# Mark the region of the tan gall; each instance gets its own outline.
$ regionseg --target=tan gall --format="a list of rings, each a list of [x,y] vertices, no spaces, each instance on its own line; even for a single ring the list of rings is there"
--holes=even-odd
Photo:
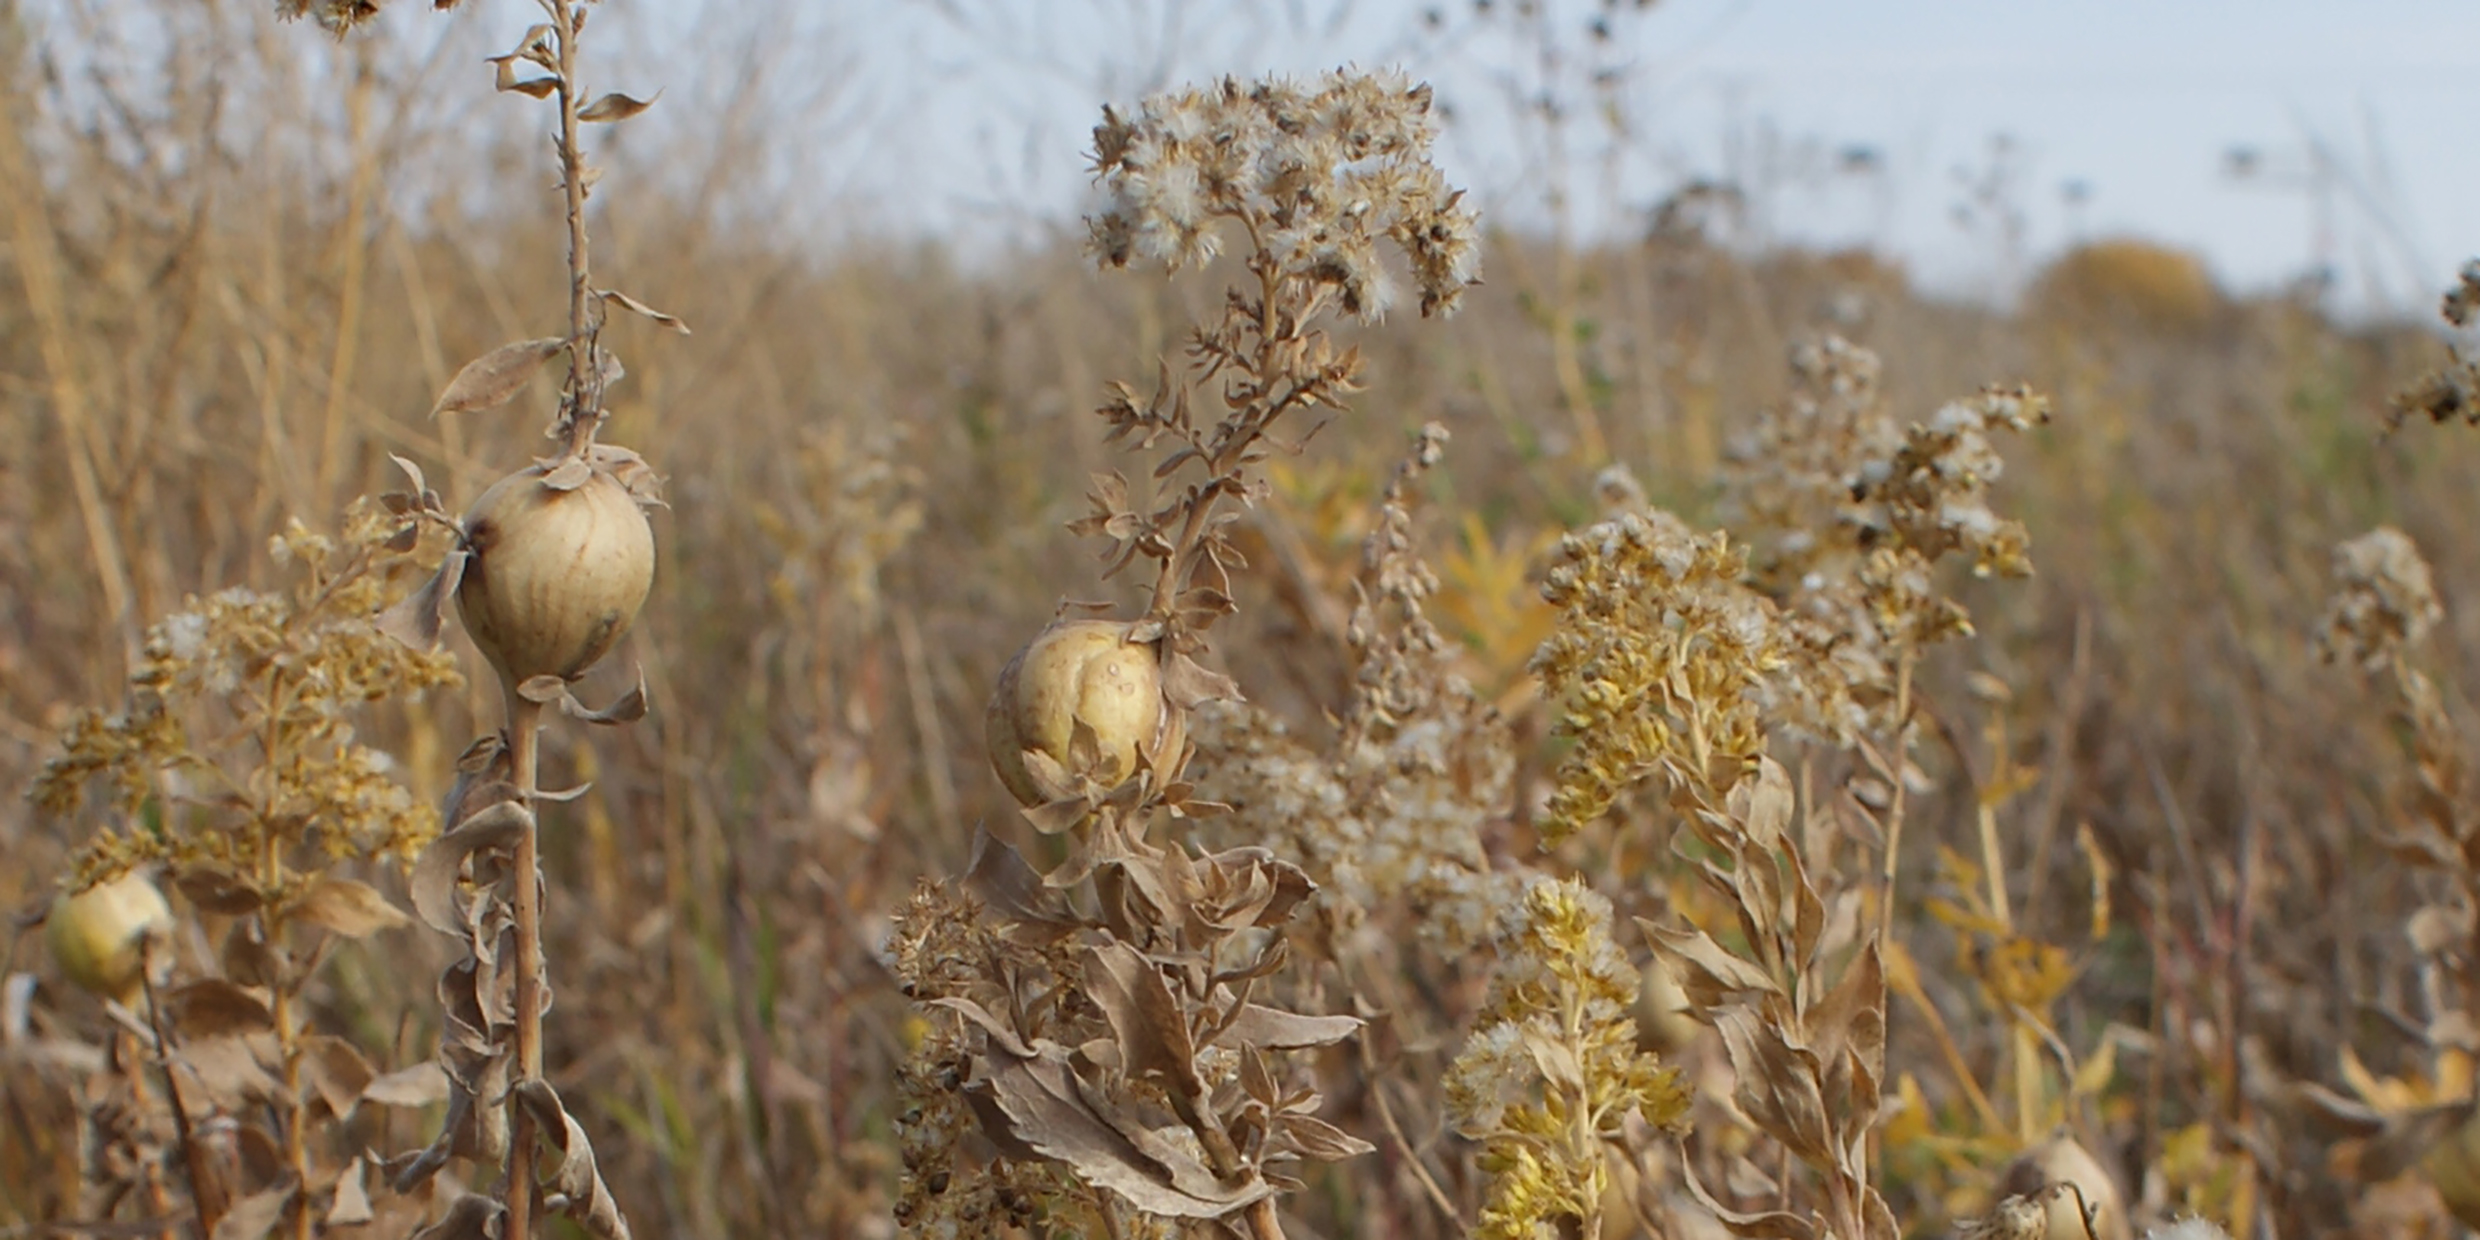
[[[1072,788],[1045,785],[1040,762],[1028,759],[1028,753],[1041,754],[1071,777],[1084,776],[1103,788],[1115,785],[1136,772],[1138,754],[1156,738],[1163,710],[1158,656],[1154,645],[1127,641],[1130,623],[1104,620],[1055,621],[1016,656],[1001,673],[986,718],[986,740],[997,775],[1023,805],[1036,806],[1074,792]],[[1095,742],[1089,766],[1082,770],[1073,744],[1078,722],[1091,729]]]
[[[72,895],[65,892],[56,898],[47,917],[47,940],[58,966],[72,982],[99,996],[129,1002],[139,992],[148,935],[169,931],[173,915],[164,897],[146,876],[133,872]]]
[[[489,662],[512,685],[543,674],[572,680],[605,655],[626,631],[650,591],[656,557],[651,530],[637,497],[614,476],[596,469],[576,488],[562,491],[546,484],[541,465],[503,477],[478,499],[463,523],[471,558],[457,589],[457,606],[466,630]]]

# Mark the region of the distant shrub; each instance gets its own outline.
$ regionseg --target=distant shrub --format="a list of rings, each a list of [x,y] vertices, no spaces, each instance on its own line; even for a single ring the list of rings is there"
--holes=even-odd
[[[2187,252],[2144,240],[2121,238],[2087,243],[2071,250],[2047,266],[2036,279],[2025,304],[2031,316],[2063,322],[2085,331],[2114,325],[2148,333],[2192,334],[2210,324],[2223,304],[2223,295],[2200,259]]]

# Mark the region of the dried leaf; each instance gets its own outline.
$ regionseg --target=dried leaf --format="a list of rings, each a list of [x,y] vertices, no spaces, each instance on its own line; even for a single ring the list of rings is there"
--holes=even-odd
[[[1680,1163],[1682,1181],[1696,1202],[1722,1222],[1733,1235],[1748,1240],[1821,1240],[1817,1225],[1802,1216],[1780,1211],[1746,1212],[1734,1210],[1721,1204],[1699,1182],[1693,1163],[1688,1161],[1683,1153]]]
[[[517,686],[518,696],[529,703],[548,704],[559,701],[568,691],[566,681],[557,675],[544,674],[528,678]]]
[[[583,458],[572,456],[556,464],[541,477],[540,482],[545,488],[559,492],[573,491],[590,480],[593,475],[593,466]]]
[[[1779,995],[1780,987],[1762,968],[1725,950],[1701,929],[1674,930],[1639,919],[1640,928],[1648,935],[1656,952],[1667,962],[1691,1002],[1692,1014],[1708,1013],[1728,1001],[1739,1001],[1753,995]]]
[[[537,1129],[561,1158],[547,1169],[548,1180],[556,1191],[546,1203],[550,1208],[582,1223],[591,1234],[604,1240],[629,1240],[630,1230],[599,1171],[589,1139],[577,1121],[566,1112],[554,1088],[538,1078],[520,1081],[513,1089],[519,1104],[535,1115]]]
[[[1162,671],[1162,688],[1166,700],[1179,709],[1190,710],[1212,701],[1245,701],[1234,679],[1228,676],[1208,670],[1184,653],[1172,653],[1164,663]]]
[[[649,319],[684,336],[692,334],[690,328],[678,317],[657,310],[624,293],[609,289],[597,291],[597,295],[605,302]]]
[[[1574,1048],[1566,1042],[1531,1024],[1526,1024],[1521,1031],[1521,1040],[1547,1084],[1575,1094],[1582,1094],[1586,1087],[1583,1065]]]
[[[1359,1031],[1365,1023],[1356,1017],[1336,1015],[1312,1017],[1247,1002],[1214,1040],[1216,1045],[1291,1050],[1335,1044]]]
[[[411,899],[418,916],[428,925],[441,933],[462,938],[467,933],[464,916],[455,899],[458,877],[467,857],[476,851],[510,846],[531,820],[530,813],[514,801],[500,801],[473,814],[429,845],[416,863],[409,885]]]
[[[1068,1049],[1044,1040],[1022,1056],[992,1056],[989,1076],[969,1083],[966,1094],[993,1140],[1066,1164],[1080,1179],[1118,1194],[1145,1213],[1195,1219],[1224,1218],[1274,1194],[1275,1188],[1255,1174],[1224,1183],[1189,1148],[1187,1129],[1171,1135],[1152,1129],[1096,1099],[1074,1073]]]
[[[559,698],[560,712],[569,717],[592,725],[617,726],[641,720],[648,712],[648,701],[641,673],[638,683],[611,705],[602,709],[589,708],[571,693],[563,692]]]
[[[263,1240],[283,1216],[297,1195],[298,1185],[289,1178],[237,1202],[215,1223],[210,1240]]]
[[[433,1105],[447,1098],[449,1090],[448,1078],[436,1062],[425,1062],[373,1078],[362,1091],[360,1098],[363,1102],[394,1107],[415,1108]]]
[[[302,1040],[301,1068],[313,1090],[326,1105],[331,1114],[341,1119],[350,1117],[376,1074],[356,1048],[341,1039],[324,1035],[315,1035]]]
[[[542,76],[520,79],[515,68],[516,57],[512,56],[491,58],[496,67],[495,87],[498,91],[521,93],[537,99],[546,98],[558,89],[559,81],[556,77]]]
[[[263,929],[256,919],[244,919],[235,922],[227,935],[220,957],[225,977],[244,986],[271,987],[281,983],[287,971],[284,960],[263,939]]]
[[[175,1050],[173,1058],[181,1067],[187,1080],[196,1083],[213,1104],[237,1112],[251,1104],[275,1100],[282,1092],[280,1084],[245,1037],[226,1036],[188,1039]]]
[[[1041,876],[1010,846],[992,837],[985,828],[977,828],[972,861],[963,881],[994,912],[1011,921],[1053,927],[1064,931],[1079,924],[1063,893],[1046,887]]]
[[[223,979],[206,979],[179,986],[164,996],[168,1012],[185,1038],[200,1039],[267,1031],[273,1028],[273,1015],[267,1003],[239,985]]]
[[[503,1240],[506,1210],[500,1202],[484,1195],[468,1193],[459,1197],[438,1223],[414,1233],[412,1240]]]
[[[241,916],[257,911],[264,903],[263,894],[251,883],[240,875],[213,866],[195,866],[182,871],[175,879],[175,884],[186,898],[201,911],[228,916]]]
[[[1373,1152],[1376,1146],[1313,1116],[1292,1113],[1281,1116],[1276,1123],[1279,1136],[1308,1158],[1323,1162],[1333,1162]]]
[[[1756,778],[1740,780],[1726,796],[1727,809],[1759,847],[1771,851],[1782,841],[1791,823],[1796,807],[1796,800],[1787,772],[1770,757],[1761,757]]]
[[[1833,1165],[1835,1157],[1832,1124],[1820,1088],[1822,1073],[1814,1055],[1788,1044],[1781,1029],[1744,1005],[1719,1011],[1713,1023],[1721,1034],[1736,1077],[1734,1099],[1757,1127],[1780,1142],[1796,1156],[1813,1165]]]
[[[325,1220],[326,1225],[331,1228],[367,1225],[373,1220],[373,1212],[365,1184],[365,1159],[357,1155],[339,1176]]]
[[[1182,1009],[1157,968],[1127,943],[1112,941],[1087,951],[1086,991],[1110,1024],[1131,1073],[1158,1078],[1181,1097],[1194,1098],[1205,1092],[1194,1063],[1195,1049]]]
[[[409,459],[390,452],[389,459],[405,473],[412,484],[414,496],[425,496],[430,492],[424,472],[417,464]]]
[[[611,123],[631,118],[649,109],[659,96],[642,101],[618,92],[606,93],[579,111],[577,120],[588,123]]]
[[[382,631],[415,649],[426,650],[435,647],[444,628],[447,608],[459,585],[470,553],[457,548],[444,556],[438,569],[426,583],[380,613],[377,623]]]
[[[433,406],[432,414],[474,412],[495,408],[512,398],[541,368],[545,362],[568,346],[565,338],[537,338],[504,345],[464,365]]]
[[[354,880],[327,876],[321,878],[302,898],[292,911],[292,916],[348,938],[360,938],[379,930],[390,929],[407,924],[410,919],[373,887]]]

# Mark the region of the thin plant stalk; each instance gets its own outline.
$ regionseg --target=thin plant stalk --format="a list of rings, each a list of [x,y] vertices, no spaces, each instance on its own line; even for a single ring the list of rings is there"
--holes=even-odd
[[[200,1235],[212,1236],[225,1210],[225,1199],[210,1160],[211,1155],[205,1144],[198,1139],[178,1087],[170,1054],[170,1033],[161,999],[153,984],[154,962],[150,958],[141,968],[140,978],[149,1030],[153,1033],[153,1051],[162,1079],[173,1124],[176,1147],[182,1153],[182,1169],[187,1179]],[[161,950],[160,946],[151,945],[149,951]]]
[[[515,1041],[519,1080],[538,1079],[542,1073],[540,891],[537,823],[533,812],[538,784],[538,736],[543,705],[524,699],[512,683],[507,689],[512,776],[525,809],[513,863],[515,874]],[[532,1234],[537,1136],[531,1111],[522,1106],[515,1108],[508,1167],[506,1237],[523,1240]]]
[[[543,0],[555,27],[558,68],[555,86],[560,115],[559,145],[568,242],[570,332],[568,385],[572,404],[566,411],[564,445],[571,453],[583,450],[600,423],[600,378],[593,354],[590,314],[590,255],[585,213],[585,164],[580,149],[580,91],[575,62],[583,12],[563,0]]]

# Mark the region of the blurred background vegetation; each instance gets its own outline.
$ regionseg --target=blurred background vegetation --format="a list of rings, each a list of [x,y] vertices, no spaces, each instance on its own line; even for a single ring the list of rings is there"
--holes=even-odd
[[[1783,395],[1789,345],[1828,329],[1880,352],[1892,408],[1909,421],[1989,381],[2030,381],[2061,415],[2012,453],[1999,502],[2033,530],[2036,579],[1969,597],[1986,638],[1930,669],[1930,707],[1973,736],[1970,672],[2013,686],[2011,756],[2041,779],[2001,808],[2019,926],[2076,954],[2056,1027],[2081,1054],[2126,1031],[2096,1124],[2131,1182],[2194,1125],[2246,1105],[2237,1063],[2336,1086],[2343,1045],[2384,1075],[2418,1061],[2383,1018],[2407,991],[2403,883],[2372,843],[2400,764],[2385,710],[2351,673],[2318,665],[2310,646],[2334,543],[2383,522],[2409,531],[2433,562],[2450,611],[2428,654],[2458,712],[2480,686],[2473,484],[2480,439],[2429,426],[2381,434],[2386,400],[2446,353],[2427,323],[2335,320],[2308,294],[2229,295],[2193,256],[2138,239],[2096,240],[2047,262],[2009,307],[1927,297],[1888,258],[1735,240],[1742,188],[1703,186],[1629,206],[1646,224],[1596,241],[1545,228],[1492,234],[1484,286],[1448,324],[1357,329],[1372,386],[1303,456],[1274,463],[1274,496],[1245,527],[1254,565],[1218,656],[1252,696],[1314,735],[1348,691],[1339,617],[1375,496],[1411,430],[1435,418],[1455,434],[1422,529],[1469,672],[1538,746],[1544,721],[1523,666],[1546,623],[1532,575],[1546,542],[1592,511],[1595,473],[1624,462],[1658,502],[1704,522],[1738,422]],[[655,597],[605,677],[643,667],[655,712],[614,735],[549,734],[545,783],[595,783],[545,831],[560,998],[549,1058],[642,1234],[888,1235],[891,1069],[911,1031],[879,958],[886,913],[918,877],[960,869],[976,823],[1011,818],[980,751],[983,703],[998,666],[1066,600],[1116,597],[1060,524],[1082,513],[1086,474],[1111,465],[1089,411],[1112,378],[1143,379],[1216,304],[1220,280],[1099,279],[1063,228],[964,255],[932,243],[822,242],[770,188],[789,54],[674,85],[675,119],[601,150],[597,268],[697,329],[685,342],[625,321],[604,338],[628,363],[609,437],[644,451],[670,478]],[[23,787],[74,707],[115,702],[137,633],[195,593],[272,579],[266,541],[290,518],[330,527],[351,498],[394,485],[388,453],[419,460],[454,508],[534,449],[552,385],[480,418],[424,416],[461,361],[561,320],[561,249],[538,137],[499,120],[465,37],[327,44],[251,3],[0,4],[0,784]],[[411,930],[350,952],[317,995],[320,1022],[394,1066],[428,1055],[433,944]],[[74,1128],[57,1084],[14,1066],[0,1077],[0,1228],[61,1216],[74,1198]],[[366,721],[431,800],[489,709],[485,675],[454,701]],[[22,801],[0,805],[0,908],[40,908],[86,825],[39,820]],[[1971,773],[1935,746],[1912,866],[1934,886],[1932,838],[1978,856]],[[2290,1219],[2344,1222],[2356,1205],[2304,1127],[2264,1186]],[[1395,1187],[1334,1183],[1302,1203],[1333,1234],[1366,1234]],[[2000,1053],[1964,977],[1920,977],[1976,1064]],[[93,1007],[51,982],[7,1036],[92,1023]],[[2117,917],[2092,943],[2086,826]],[[1926,1136],[1893,1170],[1939,1187],[1955,1178]],[[621,61],[649,87],[675,80],[656,47]],[[1943,960],[1957,933],[1924,918],[1913,955]],[[32,934],[17,936],[5,970],[46,974]],[[1927,1186],[1896,1204],[1924,1220],[1951,1204]]]

